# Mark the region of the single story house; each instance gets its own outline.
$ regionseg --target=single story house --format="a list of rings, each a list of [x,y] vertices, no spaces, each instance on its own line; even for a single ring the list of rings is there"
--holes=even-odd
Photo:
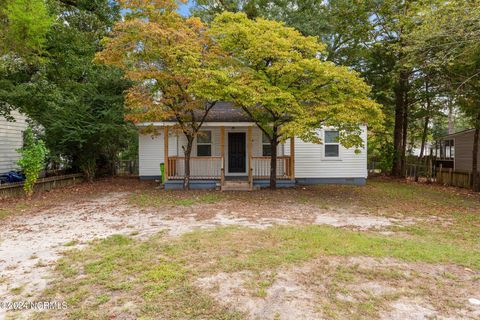
[[[17,170],[18,168],[17,162],[20,157],[19,153],[16,150],[22,147],[23,143],[23,132],[27,127],[26,117],[17,111],[13,111],[12,114],[15,120],[14,122],[9,121],[0,115],[0,174],[3,174],[13,170]]]
[[[224,190],[237,189],[247,190],[257,187],[265,187],[269,185],[270,164],[270,145],[263,133],[250,118],[239,109],[222,102],[215,105],[207,117],[198,136],[194,141],[191,162],[191,188],[213,188],[220,187]],[[298,138],[292,138],[278,146],[277,175],[277,187],[286,187],[302,184],[328,184],[333,183],[362,185],[366,183],[367,173],[367,152],[366,148],[367,130],[366,126],[362,126],[362,137],[366,145],[359,153],[352,149],[343,148],[338,142],[339,131],[327,128],[317,131],[324,143],[318,144],[303,141]],[[181,189],[184,176],[184,156],[182,146],[186,145],[186,139],[184,135],[173,128],[175,121],[142,123],[138,126],[156,126],[157,135],[139,133],[139,175],[141,179],[160,179],[160,163],[165,163],[165,189]]]
[[[472,170],[473,146],[475,129],[470,129],[447,135],[440,138],[436,143],[434,151],[434,155],[436,156],[436,165],[438,166],[442,165],[443,168],[451,168],[455,171],[466,172],[471,172]],[[478,158],[480,162],[480,151],[479,149]]]

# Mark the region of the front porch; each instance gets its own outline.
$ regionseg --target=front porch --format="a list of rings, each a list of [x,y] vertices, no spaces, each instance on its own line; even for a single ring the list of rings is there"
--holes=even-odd
[[[194,143],[194,148],[190,162],[190,176],[192,188],[206,189],[219,187],[226,191],[231,186],[242,186],[241,190],[250,189],[268,186],[270,174],[270,162],[269,147],[262,135],[261,131],[252,124],[246,126],[214,126],[204,127]],[[181,189],[185,173],[185,157],[179,154],[184,151],[176,144],[171,152],[172,136],[173,132],[169,132],[169,126],[164,126],[165,188],[170,189]],[[293,186],[295,182],[294,161],[294,139],[289,139],[288,143],[280,145],[277,151],[277,182],[279,187]],[[179,139],[177,134],[177,138],[173,140],[178,144]]]

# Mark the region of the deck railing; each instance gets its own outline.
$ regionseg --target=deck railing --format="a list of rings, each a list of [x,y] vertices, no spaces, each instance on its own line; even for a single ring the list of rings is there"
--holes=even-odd
[[[252,174],[253,178],[258,179],[268,179],[270,175],[271,159],[270,157],[251,157],[252,165]],[[289,179],[291,174],[290,160],[290,156],[278,156],[277,159],[277,178],[282,179]]]
[[[190,162],[190,179],[222,179],[223,157],[191,157]],[[185,157],[178,157],[168,157],[168,166],[167,170],[168,174],[168,179],[183,179],[185,172]]]

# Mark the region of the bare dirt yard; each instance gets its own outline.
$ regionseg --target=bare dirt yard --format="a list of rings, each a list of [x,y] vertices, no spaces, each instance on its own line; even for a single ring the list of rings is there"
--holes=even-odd
[[[459,189],[394,181],[386,179],[370,180],[367,186],[319,186],[270,191],[221,193],[217,191],[162,191],[156,184],[129,179],[104,179],[35,195],[32,200],[16,199],[0,199],[0,305],[0,319],[308,319],[480,319],[480,196]],[[63,303],[62,307],[50,310],[8,310],[6,303],[48,301]]]

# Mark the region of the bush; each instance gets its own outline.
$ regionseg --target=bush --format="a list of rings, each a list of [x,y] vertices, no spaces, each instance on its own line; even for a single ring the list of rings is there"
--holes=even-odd
[[[26,180],[24,184],[24,191],[29,198],[33,193],[33,189],[35,184],[42,169],[44,168],[45,162],[48,152],[43,141],[36,139],[31,128],[27,128],[24,134],[24,144],[22,148],[17,150],[22,156],[17,163],[21,168],[26,177]]]

